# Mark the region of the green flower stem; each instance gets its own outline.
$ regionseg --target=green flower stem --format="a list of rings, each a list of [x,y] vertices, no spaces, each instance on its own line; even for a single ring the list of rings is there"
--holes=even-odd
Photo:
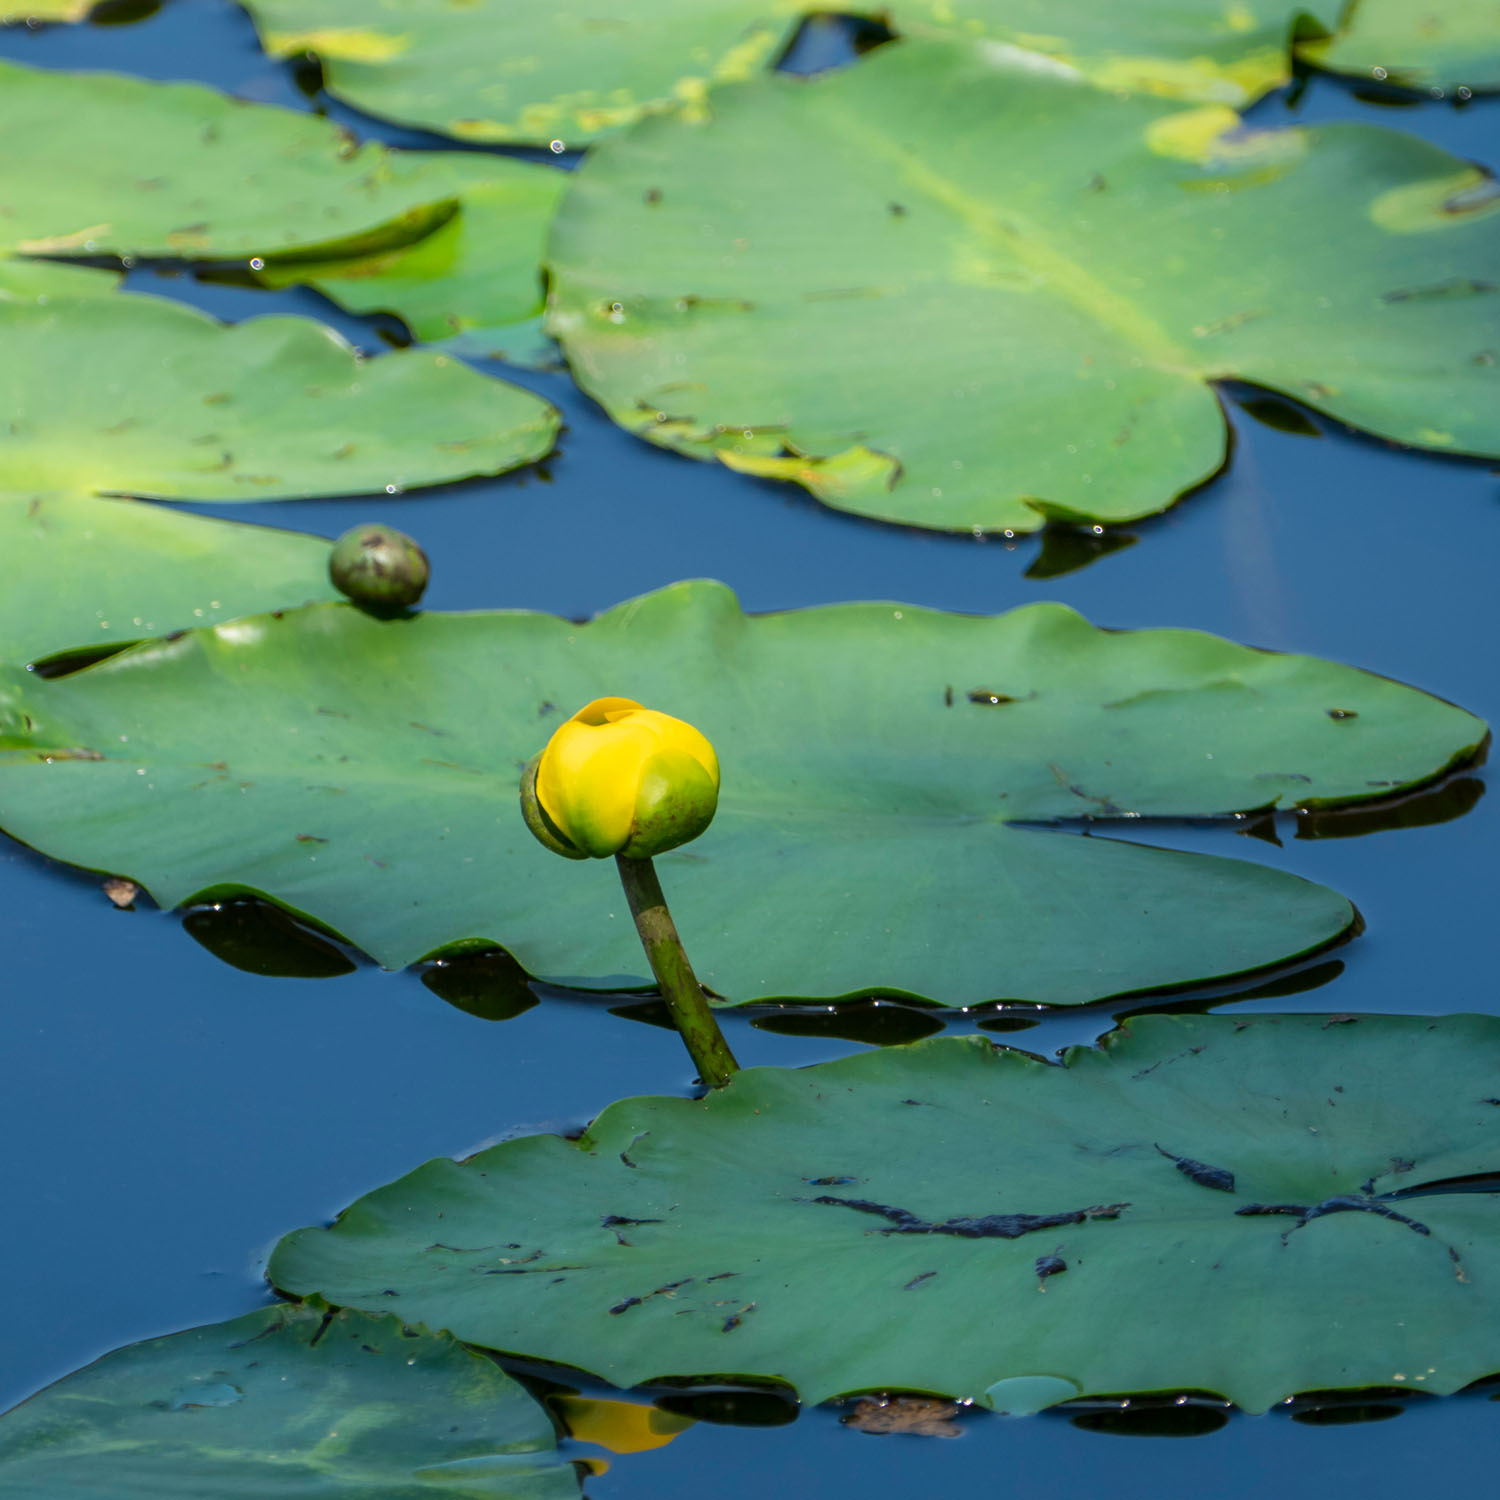
[[[616,861],[629,906],[649,962],[675,1024],[703,1081],[715,1089],[725,1085],[740,1068],[722,1033],[692,969],[665,901],[652,860],[617,854]]]

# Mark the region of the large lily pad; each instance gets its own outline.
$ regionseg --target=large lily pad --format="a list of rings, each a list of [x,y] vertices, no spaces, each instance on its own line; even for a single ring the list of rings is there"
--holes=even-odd
[[[17,676],[0,693],[0,823],[55,857],[132,877],[168,906],[226,887],[262,893],[333,928],[390,966],[469,940],[505,944],[532,974],[592,989],[650,985],[611,863],[562,861],[532,840],[516,806],[520,771],[567,711],[601,694],[626,694],[696,722],[717,746],[725,780],[717,819],[704,837],[660,861],[665,886],[703,981],[729,1000],[898,992],[958,1005],[1010,997],[1064,1004],[1241,972],[1315,948],[1347,929],[1353,912],[1338,894],[1262,866],[1016,826],[1017,821],[1221,814],[1240,809],[1366,801],[1428,778],[1475,751],[1485,727],[1467,713],[1382,678],[1307,658],[1266,654],[1188,631],[1101,632],[1061,605],[1036,605],[988,620],[870,603],[747,619],[723,586],[694,582],[621,605],[586,627],[528,612],[421,617],[388,625],[336,605],[249,619],[138,648],[57,682]]]
[[[543,6],[517,5],[508,0],[474,0],[458,7],[445,0],[395,0],[376,11],[357,0],[251,0],[249,8],[267,51],[279,57],[315,52],[331,92],[373,114],[472,140],[545,143],[556,138],[574,147],[647,112],[700,103],[710,82],[747,77],[771,59],[785,42],[802,7],[796,0],[561,0]]]
[[[313,536],[186,514],[136,502],[65,494],[35,495],[0,493],[0,554],[5,560],[8,582],[0,598],[0,661],[19,663],[59,650],[121,644],[259,611],[339,598],[328,578],[328,542]]]
[[[220,1324],[128,1346],[60,1381],[0,1419],[0,1496],[54,1500],[161,1500],[165,1496],[212,1496],[214,1500],[264,1500],[273,1495],[295,1495],[300,1500],[430,1500],[436,1493],[466,1500],[577,1500],[577,1472],[557,1455],[552,1422],[537,1403],[493,1362],[464,1349],[450,1338],[403,1325],[397,1318],[278,1305]]]
[[[654,119],[603,145],[581,169],[553,227],[553,329],[579,381],[622,424],[660,446],[803,484],[830,505],[889,520],[952,530],[1033,530],[1049,517],[1121,522],[1163,509],[1225,462],[1228,429],[1211,381],[1232,378],[1271,387],[1383,437],[1450,453],[1500,453],[1495,264],[1500,255],[1500,196],[1483,172],[1407,135],[1356,124],[1241,132],[1232,111],[1113,96],[961,45],[908,42],[813,82],[778,75],[717,91],[707,119]]]
[[[1330,36],[1307,40],[1298,49],[1300,56],[1319,67],[1409,87],[1450,93],[1464,87],[1474,92],[1500,89],[1500,4],[1495,0],[1354,0],[1342,25]]]
[[[330,329],[300,317],[266,317],[227,328],[193,310],[158,298],[121,294],[28,301],[0,299],[0,362],[4,371],[8,427],[0,437],[0,490],[31,493],[60,491],[208,500],[260,500],[414,487],[506,470],[542,457],[551,449],[559,421],[553,408],[529,392],[477,374],[449,357],[412,350],[364,360]]]
[[[709,1099],[642,1098],[611,1105],[578,1141],[538,1135],[498,1145],[460,1164],[442,1158],[361,1199],[332,1227],[291,1234],[271,1257],[277,1286],[441,1324],[469,1342],[591,1369],[624,1386],[666,1377],[728,1375],[788,1380],[808,1402],[865,1389],[903,1388],[983,1400],[999,1407],[1118,1392],[1206,1389],[1257,1412],[1300,1390],[1394,1384],[1445,1394],[1500,1368],[1500,1113],[1492,1097],[1500,1061],[1500,1021],[1486,1017],[1419,1018],[1151,1016],[1110,1035],[1102,1050],[1072,1049],[1061,1067],[972,1038],[941,1038],[804,1069],[750,1069]]]

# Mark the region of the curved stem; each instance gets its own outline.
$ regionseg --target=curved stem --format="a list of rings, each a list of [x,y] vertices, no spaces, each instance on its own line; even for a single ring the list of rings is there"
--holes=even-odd
[[[625,892],[643,947],[673,1020],[703,1081],[715,1089],[726,1085],[739,1067],[718,1025],[692,969],[663,896],[652,861],[619,855],[615,857]]]

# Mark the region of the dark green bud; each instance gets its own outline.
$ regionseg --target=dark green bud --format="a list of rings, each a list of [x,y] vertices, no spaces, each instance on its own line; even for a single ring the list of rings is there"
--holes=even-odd
[[[356,604],[371,609],[399,609],[417,605],[427,585],[430,569],[426,554],[412,538],[388,526],[371,524],[355,527],[340,537],[334,545],[329,560],[329,576],[335,587]]]

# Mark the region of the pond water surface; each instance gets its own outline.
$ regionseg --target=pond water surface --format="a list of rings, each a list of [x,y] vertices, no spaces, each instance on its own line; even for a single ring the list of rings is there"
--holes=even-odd
[[[617,1096],[685,1090],[692,1072],[674,1035],[595,1001],[551,992],[514,1020],[484,1020],[445,1003],[417,975],[314,957],[328,978],[275,977],[230,966],[213,946],[259,968],[308,966],[283,944],[247,957],[246,917],[115,911],[92,878],[0,841],[0,900],[6,914],[0,1185],[9,1230],[0,1240],[0,1279],[8,1289],[0,1409],[120,1343],[246,1312],[268,1298],[261,1272],[270,1243],[435,1154],[461,1155],[501,1135],[576,1127]],[[1327,656],[1420,685],[1493,720],[1500,714],[1495,557],[1500,554],[1500,491],[1493,466],[1406,453],[1283,406],[1310,432],[1269,425],[1248,389],[1225,392],[1236,445],[1228,472],[1108,553],[1086,537],[980,543],[870,524],[823,509],[802,494],[656,451],[618,432],[564,376],[494,368],[554,400],[568,425],[544,471],[392,499],[196,507],[330,536],[374,516],[414,533],[434,561],[430,608],[532,607],[580,617],[680,577],[723,578],[753,611],[876,597],[977,613],[1059,598],[1105,626],[1194,626],[1262,646]],[[1400,1419],[1314,1424],[1282,1411],[1256,1419],[1190,1407],[1177,1438],[1102,1430],[1087,1413],[1015,1420],[973,1415],[956,1441],[858,1435],[821,1408],[775,1428],[700,1424],[660,1451],[623,1458],[586,1486],[594,1500],[720,1494],[807,1493],[843,1485],[871,1498],[951,1491],[1048,1497],[1358,1493],[1391,1498],[1431,1485],[1437,1462],[1452,1487],[1492,1481],[1500,1411],[1484,1392],[1354,1413]],[[1497,809],[1481,771],[1383,818],[1305,825],[1278,817],[1279,845],[1224,825],[1155,825],[1136,835],[1147,841],[1265,861],[1346,892],[1369,923],[1363,937],[1306,964],[1273,995],[1201,995],[1195,1003],[1272,1010],[1496,1013],[1493,878]],[[245,15],[221,0],[175,0],[130,25],[0,29],[0,56],[40,65],[200,79],[254,99],[310,108],[287,68],[262,56]],[[1413,131],[1493,168],[1500,154],[1500,101],[1398,107],[1360,99],[1346,85],[1316,77],[1255,107],[1256,121],[1364,119]],[[324,318],[372,353],[386,346],[373,322],[345,317],[313,293],[271,293],[136,270],[131,285],[189,301],[230,320],[288,308]],[[836,1057],[868,1044],[769,1016],[728,1015],[725,1026],[743,1063],[797,1064]],[[1118,1005],[1048,1016],[1017,1040],[1038,1053],[1093,1040],[1111,1025]],[[409,145],[438,142],[328,107],[355,131]]]

